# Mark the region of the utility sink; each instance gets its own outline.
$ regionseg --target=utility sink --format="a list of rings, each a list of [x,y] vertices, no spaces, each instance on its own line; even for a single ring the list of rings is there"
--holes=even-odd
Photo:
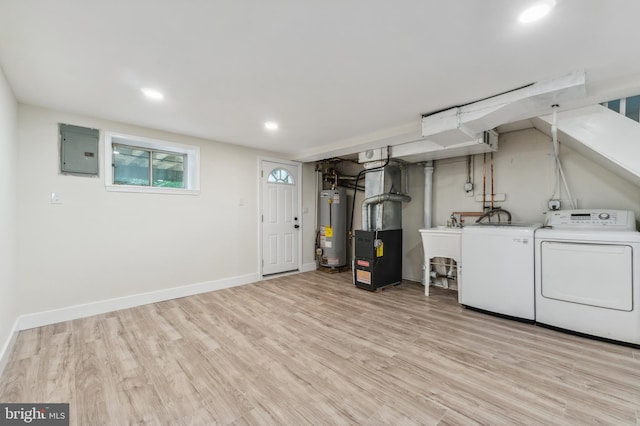
[[[456,261],[458,270],[458,290],[460,290],[460,274],[461,238],[462,228],[457,228],[442,226],[425,229],[419,229],[422,239],[424,255],[425,275],[425,296],[429,296],[429,266],[433,257],[439,257],[450,258]]]

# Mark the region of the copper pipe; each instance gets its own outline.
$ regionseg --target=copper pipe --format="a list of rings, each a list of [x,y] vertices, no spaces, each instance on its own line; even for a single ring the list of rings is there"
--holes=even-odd
[[[459,225],[462,226],[464,222],[464,217],[480,217],[484,215],[486,213],[482,212],[452,212],[451,217],[455,217],[455,215],[458,215],[460,219],[459,221]]]

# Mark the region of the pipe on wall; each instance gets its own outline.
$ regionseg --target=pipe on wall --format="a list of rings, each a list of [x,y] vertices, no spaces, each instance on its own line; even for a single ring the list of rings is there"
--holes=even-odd
[[[433,175],[434,167],[433,160],[425,162],[423,166],[425,179],[424,184],[424,209],[423,216],[424,228],[428,229],[432,227],[433,181]],[[429,260],[425,259],[425,263],[423,266],[423,285],[428,288],[430,280],[429,275],[430,268],[428,264]]]
[[[433,176],[434,166],[432,160],[424,163],[424,173],[425,177],[424,192],[424,228],[432,228],[432,206],[433,184]]]

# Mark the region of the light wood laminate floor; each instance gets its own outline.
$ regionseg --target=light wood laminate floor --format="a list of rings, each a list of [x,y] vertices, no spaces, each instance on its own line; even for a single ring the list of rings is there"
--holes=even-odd
[[[255,284],[134,308],[20,332],[0,384],[0,402],[70,402],[71,424],[89,425],[110,424],[222,424],[243,425],[266,424],[393,424],[460,425],[545,424],[640,424],[640,350],[583,338],[467,310],[457,304],[454,293],[436,289],[428,299],[418,283],[408,282],[376,294],[353,287],[349,273],[331,274],[312,272],[263,281]]]

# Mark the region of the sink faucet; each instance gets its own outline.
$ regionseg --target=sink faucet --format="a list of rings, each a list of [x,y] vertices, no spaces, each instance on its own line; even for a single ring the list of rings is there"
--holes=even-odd
[[[455,228],[459,227],[457,220],[454,214],[451,214],[450,219],[451,227]]]

